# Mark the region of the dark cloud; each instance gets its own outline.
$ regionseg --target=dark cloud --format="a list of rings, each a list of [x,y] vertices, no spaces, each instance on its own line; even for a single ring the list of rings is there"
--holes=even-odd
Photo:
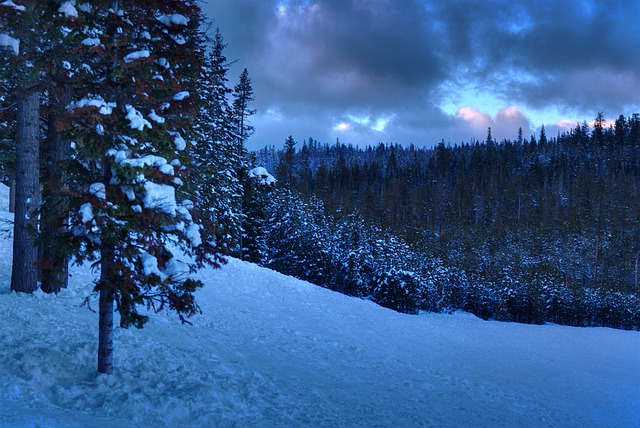
[[[254,120],[253,147],[280,143],[290,134],[299,139],[311,137],[331,143],[336,138],[356,144],[374,144],[380,141],[431,145],[443,139],[452,143],[486,136],[486,127],[491,126],[495,138],[514,138],[520,126],[526,134],[539,128],[543,110],[553,109],[559,114],[555,120],[544,119],[548,126],[562,119],[591,120],[599,110],[611,115],[628,114],[640,108],[640,56],[634,51],[640,43],[640,3],[635,0],[608,2],[589,0],[510,1],[500,0],[402,1],[392,0],[209,0],[204,9],[220,28],[228,44],[227,57],[238,62],[233,65],[231,79],[247,66],[253,81],[258,112]]]

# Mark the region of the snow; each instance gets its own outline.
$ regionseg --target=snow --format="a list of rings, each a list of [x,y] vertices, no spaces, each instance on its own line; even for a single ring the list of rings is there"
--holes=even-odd
[[[83,108],[88,106],[95,107],[99,109],[99,113],[103,115],[110,115],[116,106],[116,102],[107,102],[99,97],[87,97],[80,100],[70,103],[67,107],[68,110],[73,110],[77,108]]]
[[[0,350],[0,427],[173,427],[250,426],[273,427],[298,426],[463,427],[640,427],[638,400],[640,393],[640,333],[602,328],[578,328],[554,325],[539,326],[483,321],[467,313],[404,315],[233,259],[220,270],[204,269],[195,276],[206,284],[196,295],[204,314],[189,319],[194,325],[183,325],[170,313],[153,314],[144,330],[115,329],[115,372],[108,376],[96,373],[98,298],[91,296],[88,306],[81,304],[90,293],[97,275],[87,266],[72,268],[69,288],[56,295],[10,293],[11,242],[9,233],[0,231],[0,251],[8,255],[0,259]],[[0,225],[7,225],[13,216],[0,211]],[[0,187],[1,198],[9,192]]]
[[[89,188],[89,193],[96,196],[97,198],[102,199],[106,199],[106,188],[104,184],[99,182],[98,182],[91,184]]]
[[[266,185],[270,185],[275,184],[277,180],[263,167],[256,167],[249,171],[248,176],[253,178],[257,178],[260,184]]]
[[[189,239],[190,243],[193,248],[200,246],[202,243],[201,235],[199,231],[199,225],[195,224],[196,223],[192,223],[186,228],[185,233],[186,237]]]
[[[179,14],[163,14],[156,18],[166,26],[170,26],[174,25],[181,26],[186,26],[190,20],[186,16]]]
[[[176,44],[181,45],[185,44],[188,40],[183,36],[179,35],[170,35],[170,36],[174,41]]]
[[[19,53],[19,46],[20,42],[19,39],[14,38],[8,35],[0,33],[0,46],[5,46],[11,48],[16,55],[20,54]]]
[[[173,186],[154,183],[148,181],[144,183],[145,193],[143,200],[143,204],[146,209],[156,209],[164,213],[172,216],[176,216],[176,211],[177,205],[175,197],[175,190]]]
[[[157,123],[164,123],[165,121],[165,119],[157,114],[155,111],[156,110],[151,110],[151,113],[149,114],[149,118]]]
[[[25,6],[21,5],[18,5],[13,2],[14,1],[5,1],[4,2],[0,4],[2,6],[8,6],[13,8],[19,11],[24,11],[26,10]]]
[[[142,50],[140,51],[132,52],[124,57],[124,61],[127,63],[133,62],[134,60],[142,58],[147,58],[151,55],[149,50]]]
[[[149,276],[155,274],[162,278],[166,278],[160,271],[158,266],[158,262],[157,258],[147,253],[143,253],[139,256],[142,263],[143,268],[143,272],[145,276]]]
[[[177,149],[181,151],[185,150],[186,146],[186,142],[182,136],[178,133],[176,132],[174,135],[174,143]]]
[[[155,61],[155,63],[158,65],[165,68],[166,69],[170,68],[170,64],[168,60],[165,58],[160,58]]]
[[[92,221],[94,217],[94,213],[93,212],[91,203],[87,202],[87,203],[82,204],[79,209],[79,213],[80,213],[82,218],[82,222],[85,223]]]
[[[179,101],[183,100],[189,97],[190,95],[191,94],[187,91],[183,91],[176,93],[173,98],[174,100]]]
[[[78,9],[86,13],[91,13],[92,11],[92,5],[89,3],[83,3],[77,6]]]
[[[101,44],[100,39],[98,38],[85,38],[81,43],[82,45],[91,46],[100,46]]]
[[[75,5],[75,1],[66,1],[59,7],[58,12],[66,16],[66,17],[70,17],[77,18],[78,16],[78,12],[74,5]]]
[[[136,129],[140,131],[143,131],[145,127],[152,128],[152,126],[150,122],[144,118],[140,112],[130,105],[126,105],[125,108],[127,114],[124,118],[130,121],[130,126],[132,129]]]
[[[160,165],[159,170],[163,173],[169,175],[174,175],[175,171],[173,166],[169,164],[165,164],[161,166]]]
[[[167,164],[167,160],[162,157],[154,155],[146,155],[142,157],[138,158],[126,158],[126,151],[116,151],[112,149],[108,151],[108,155],[113,155],[115,161],[120,163],[123,165],[128,165],[134,167],[140,168],[145,166],[149,166],[162,167]]]

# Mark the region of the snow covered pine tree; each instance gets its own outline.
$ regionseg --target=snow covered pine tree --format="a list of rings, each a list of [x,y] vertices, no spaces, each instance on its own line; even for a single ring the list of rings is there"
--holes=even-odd
[[[74,89],[74,99],[69,105],[75,137],[74,161],[70,169],[71,206],[78,207],[72,216],[69,240],[74,246],[78,262],[91,261],[102,270],[95,289],[100,293],[98,371],[106,374],[112,372],[113,322],[114,302],[120,315],[120,326],[142,327],[149,317],[138,312],[138,304],[158,311],[166,306],[178,312],[182,320],[200,311],[192,293],[202,284],[187,275],[205,263],[217,265],[223,260],[200,235],[200,226],[193,221],[190,213],[193,203],[187,199],[179,200],[185,154],[191,138],[191,122],[198,109],[195,95],[201,64],[198,47],[202,14],[195,1],[166,1],[125,2],[103,0],[79,4],[68,1],[61,4],[58,12],[73,17],[83,24],[76,27],[83,35],[82,41],[70,48],[67,60]]]
[[[211,239],[225,252],[238,241],[241,233],[241,211],[243,190],[238,177],[238,172],[242,167],[241,158],[236,147],[235,128],[230,119],[231,110],[228,100],[231,90],[227,85],[227,61],[223,51],[225,47],[221,33],[217,29],[209,53],[205,55],[205,62],[199,82],[202,89],[198,92],[201,101],[200,114],[194,119],[194,129],[197,143],[188,148],[191,160],[186,184],[195,204],[193,212],[195,218],[203,227],[203,239]]]

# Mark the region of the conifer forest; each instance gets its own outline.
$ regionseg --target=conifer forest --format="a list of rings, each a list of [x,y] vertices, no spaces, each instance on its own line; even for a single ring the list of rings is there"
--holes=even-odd
[[[402,312],[467,310],[483,318],[530,323],[552,322],[576,326],[608,326],[626,329],[640,329],[639,278],[640,222],[640,115],[619,116],[614,125],[604,126],[602,113],[597,114],[592,129],[584,122],[569,132],[548,138],[543,128],[540,136],[523,137],[521,129],[513,140],[494,141],[489,128],[486,140],[451,145],[443,142],[432,148],[383,144],[362,148],[341,144],[322,144],[311,138],[298,143],[289,137],[282,148],[267,147],[257,153],[258,161],[276,172],[279,185],[272,197],[271,218],[262,213],[268,229],[264,265],[349,294],[360,296]],[[286,251],[294,245],[296,252]]]

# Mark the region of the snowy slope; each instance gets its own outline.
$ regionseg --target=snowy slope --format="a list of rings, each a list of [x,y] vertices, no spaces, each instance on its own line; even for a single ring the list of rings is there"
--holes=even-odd
[[[116,330],[115,374],[107,376],[96,373],[97,314],[81,304],[92,288],[93,273],[87,268],[74,268],[70,288],[56,296],[9,293],[10,243],[6,233],[0,233],[0,382],[0,427],[46,427],[265,426],[332,426],[629,427],[640,426],[640,333],[600,328],[583,329],[552,325],[538,326],[483,321],[466,313],[411,316],[399,314],[367,302],[343,296],[235,259],[221,270],[205,270],[198,275],[207,285],[197,296],[204,313],[193,319],[193,326],[181,325],[174,315],[156,314],[143,330]],[[0,212],[0,230],[4,229],[10,214]],[[95,298],[88,307],[98,309]]]

